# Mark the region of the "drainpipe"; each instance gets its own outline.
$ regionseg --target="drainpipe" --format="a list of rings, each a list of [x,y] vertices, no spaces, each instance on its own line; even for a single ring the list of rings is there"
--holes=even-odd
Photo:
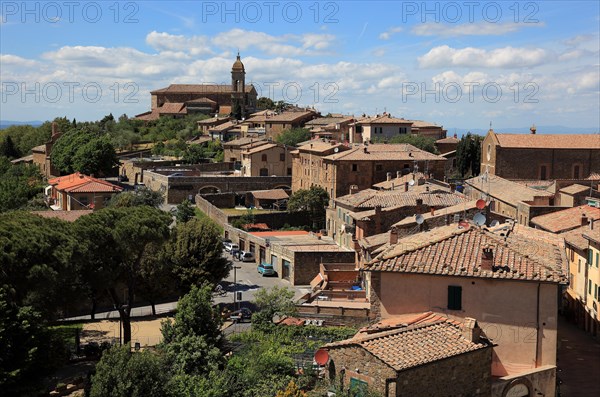
[[[538,283],[537,288],[537,295],[536,316],[536,354],[535,359],[536,367],[539,367],[539,359],[540,353],[539,348],[540,348],[539,344],[540,338],[540,322],[539,318],[540,312],[540,293],[541,283]]]

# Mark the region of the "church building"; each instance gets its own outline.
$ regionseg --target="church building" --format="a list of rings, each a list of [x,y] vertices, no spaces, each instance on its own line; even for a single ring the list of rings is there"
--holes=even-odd
[[[232,64],[231,77],[231,84],[172,84],[165,88],[151,91],[151,111],[137,115],[136,119],[147,120],[155,120],[162,116],[172,117],[176,118],[195,113],[228,115],[240,119],[245,118],[256,109],[257,97],[257,92],[254,86],[245,84],[245,68],[238,53],[236,61]]]

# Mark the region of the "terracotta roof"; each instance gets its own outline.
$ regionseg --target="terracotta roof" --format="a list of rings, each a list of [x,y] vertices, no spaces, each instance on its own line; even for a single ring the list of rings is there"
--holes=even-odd
[[[421,313],[414,313],[397,315],[383,319],[374,324],[361,328],[355,338],[361,334],[370,334],[374,332],[378,332],[420,324],[437,322],[441,320],[449,321],[458,326],[463,324],[459,321],[455,321],[450,319],[444,315],[439,314],[429,311]]]
[[[389,247],[366,266],[365,270],[381,272],[414,273],[436,275],[534,281],[556,283],[566,283],[566,259],[563,240],[555,235],[526,227],[514,227],[508,231],[501,231],[506,236],[473,226],[459,229],[456,224],[437,228],[398,240],[397,244]],[[482,269],[482,250],[487,247],[493,248],[493,270]]]
[[[282,231],[260,232],[256,232],[250,233],[253,235],[259,237],[267,237],[288,236],[292,236],[309,235],[309,232],[296,230],[297,231]]]
[[[33,160],[33,154],[11,160],[12,165],[13,164],[26,163],[31,163]]]
[[[535,217],[530,220],[530,223],[550,232],[559,233],[582,226],[582,215],[586,215],[588,219],[600,220],[600,208],[596,208],[588,205],[583,205],[576,207],[570,208],[555,212]]]
[[[290,112],[288,111],[274,116],[267,119],[268,122],[292,122],[315,115],[316,117],[316,113],[312,111],[308,111]]]
[[[324,117],[316,118],[307,122],[306,121],[306,126],[326,126],[332,124],[336,125],[334,124],[342,123],[344,122],[353,120],[353,117],[349,116],[345,116],[347,117]]]
[[[588,247],[588,242],[584,236],[585,233],[589,231],[589,226],[587,225],[585,226],[581,226],[577,228],[570,230],[566,232],[560,233],[560,236],[564,238],[567,243],[579,249],[583,250]]]
[[[600,180],[600,173],[596,172],[593,172],[585,179],[590,180]]]
[[[559,134],[555,135],[535,134],[515,134],[495,133],[500,146],[506,148],[523,148],[556,149],[600,149],[600,134]]]
[[[229,117],[213,117],[206,119],[197,121],[197,124],[208,124],[217,123],[224,120],[226,121],[230,119]]]
[[[348,150],[348,147],[343,144],[339,143],[324,142],[320,140],[314,140],[298,147],[299,152],[323,153],[329,151],[335,150],[337,147],[340,152]]]
[[[155,120],[159,119],[160,115],[158,109],[154,109],[151,111],[145,112],[141,114],[136,115],[135,118],[140,120],[149,121]]]
[[[186,101],[187,104],[203,103],[216,104],[217,102],[205,97],[201,97],[203,98],[193,99],[195,100]]]
[[[227,93],[233,92],[231,84],[216,85],[214,84],[172,84],[167,87],[150,92],[152,94],[159,93],[202,94]],[[255,87],[252,85],[245,85],[245,91],[248,92]]]
[[[461,328],[453,322],[443,320],[421,323],[393,330],[355,337],[344,341],[336,342],[325,345],[326,348],[333,349],[341,347],[356,345],[361,347],[397,371],[403,370],[492,346],[483,340],[479,343],[474,343],[463,336]]]
[[[34,152],[41,152],[45,153],[46,149],[46,145],[44,144],[42,145],[36,146],[31,149],[33,153]]]
[[[255,199],[278,200],[284,199],[288,199],[289,195],[282,189],[275,189],[271,190],[253,191],[251,192]]]
[[[230,121],[223,123],[209,128],[209,131],[212,132],[225,132],[235,127],[237,125],[232,122],[233,121]]]
[[[386,233],[382,233],[366,237],[359,240],[359,245],[366,250],[370,250],[378,248],[388,243],[390,239],[389,232],[384,232]]]
[[[585,192],[589,192],[590,188],[589,186],[585,186],[580,184],[574,184],[563,188],[558,191],[561,192],[573,195],[579,193]]]
[[[53,211],[33,211],[30,213],[37,215],[47,218],[57,218],[69,222],[73,222],[82,216],[87,215],[94,212],[91,210],[77,210],[65,211],[61,210]]]
[[[415,191],[393,190],[394,191],[366,189],[358,192],[354,194],[338,197],[335,201],[340,204],[355,208],[374,208],[379,206],[383,208],[400,207],[416,206],[416,199],[423,199],[423,205],[427,205],[437,207],[448,207],[469,201],[466,197],[459,193],[453,193],[442,190],[434,190],[433,186],[429,192],[424,192],[424,186],[419,186],[419,191]]]
[[[421,172],[415,173],[409,173],[405,175],[391,179],[390,181],[385,181],[378,183],[372,186],[381,189],[393,189],[391,188],[397,189],[401,188],[404,189],[405,182],[409,182],[414,179],[415,183],[421,179],[425,179],[426,175]]]
[[[350,150],[330,155],[324,158],[333,161],[368,161],[372,160],[381,161],[402,161],[429,160],[447,161],[444,157],[427,152],[408,144],[371,144],[366,146],[362,145],[355,147]]]
[[[429,212],[422,214],[425,221],[426,221],[432,218],[444,217],[447,215],[461,214],[465,211],[475,209],[477,200],[471,200],[452,206],[447,207],[442,209],[436,210],[433,215]],[[416,221],[415,217],[407,217],[392,226],[399,226],[416,225]]]
[[[243,225],[243,228],[247,230],[253,229],[258,230],[270,231],[272,229],[265,223],[249,223],[251,224],[247,224]]]
[[[243,154],[254,154],[280,146],[279,144],[266,142],[265,144],[260,145],[256,145],[249,150],[245,150],[241,153]],[[248,147],[244,146],[244,150]]]
[[[406,120],[402,118],[395,118],[390,115],[384,115],[380,116],[372,117],[362,119],[357,122],[357,124],[412,124],[413,122],[409,120]]]
[[[123,190],[123,188],[106,181],[98,179],[78,173],[54,178],[49,180],[48,184],[53,185],[56,190],[68,192],[88,193],[99,192],[119,192]]]
[[[494,175],[484,174],[480,176],[466,180],[465,183],[474,187],[478,190],[507,203],[514,205],[521,201],[532,201],[536,197],[553,197],[554,195],[550,192],[543,190],[537,190]]]
[[[435,143],[444,143],[448,144],[452,143],[453,144],[457,144],[459,143],[459,139],[454,137],[447,137],[435,141]]]
[[[185,108],[185,104],[183,103],[165,103],[160,107],[158,109],[159,114],[184,114],[188,112]]]
[[[546,190],[556,182],[553,180],[525,180],[511,179],[510,181],[538,190]]]
[[[416,127],[417,129],[420,128],[434,127],[435,128],[442,128],[442,127],[434,123],[420,120],[406,120],[413,123],[413,128]]]
[[[240,138],[236,139],[223,143],[224,148],[225,147],[232,147],[236,146],[240,147],[253,144],[262,145],[269,143],[268,142],[268,141],[263,139],[257,138],[245,137]]]

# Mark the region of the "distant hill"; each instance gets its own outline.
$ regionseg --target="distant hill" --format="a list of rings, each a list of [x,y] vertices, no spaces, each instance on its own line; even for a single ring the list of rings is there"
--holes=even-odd
[[[591,134],[600,132],[599,128],[595,127],[588,127],[578,128],[559,126],[536,126],[537,130],[536,134]],[[470,131],[472,133],[485,136],[487,134],[488,128],[469,128],[471,129],[461,128],[447,127],[447,135],[452,136],[455,132],[459,137]],[[530,127],[493,127],[494,131],[498,133],[505,133],[530,134]]]
[[[4,129],[9,127],[13,125],[30,125],[36,127],[41,125],[45,122],[37,120],[33,121],[18,121],[4,120],[0,120],[0,129]]]

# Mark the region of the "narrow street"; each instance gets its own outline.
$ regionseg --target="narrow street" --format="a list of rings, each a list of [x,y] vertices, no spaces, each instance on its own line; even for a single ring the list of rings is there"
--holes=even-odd
[[[600,396],[600,343],[590,335],[573,324],[568,322],[560,315],[558,327],[558,349],[557,364],[559,371],[557,375],[562,381],[560,388],[561,394],[556,396],[567,397],[595,397]]]

